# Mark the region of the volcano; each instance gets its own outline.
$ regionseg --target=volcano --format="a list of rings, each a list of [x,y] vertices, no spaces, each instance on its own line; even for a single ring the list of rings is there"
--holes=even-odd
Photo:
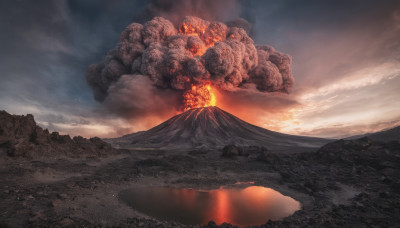
[[[249,146],[262,146],[274,150],[280,150],[300,151],[316,149],[332,140],[327,139],[299,136],[284,134],[272,131],[250,124],[219,108],[214,106],[209,107],[195,108],[173,117],[159,125],[149,130],[126,135],[119,138],[105,139],[117,148],[136,149],[144,148],[165,149],[218,149],[230,144],[246,147]]]

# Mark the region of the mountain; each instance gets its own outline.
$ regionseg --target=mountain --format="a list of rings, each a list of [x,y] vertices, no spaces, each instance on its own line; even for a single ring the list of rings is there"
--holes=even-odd
[[[362,135],[352,136],[345,139],[356,139],[364,137],[367,137],[374,140],[374,141],[381,142],[385,142],[396,141],[400,142],[400,126],[398,126],[390,129],[377,132],[373,133],[369,133]]]
[[[0,157],[5,156],[18,158],[18,157],[30,159],[56,157],[71,157],[75,158],[80,157],[99,157],[117,153],[116,151],[110,144],[103,141],[97,137],[87,139],[80,136],[76,136],[72,138],[68,135],[61,135],[57,132],[49,133],[48,129],[43,129],[36,124],[33,115],[29,114],[25,116],[23,115],[12,115],[4,111],[0,111]]]
[[[173,117],[159,125],[149,130],[126,135],[119,138],[109,139],[104,140],[110,142],[114,147],[131,149],[136,148],[178,149],[219,149],[229,144],[233,144],[237,146],[263,146],[271,150],[280,151],[299,151],[316,149],[331,141],[327,139],[308,137],[289,135],[271,131],[248,123],[224,111],[217,107],[213,106],[211,107],[195,108]]]

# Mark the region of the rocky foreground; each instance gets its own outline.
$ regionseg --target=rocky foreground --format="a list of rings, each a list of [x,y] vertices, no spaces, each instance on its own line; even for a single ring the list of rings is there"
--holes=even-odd
[[[33,115],[29,114],[25,116],[16,115],[12,115],[4,111],[0,111],[0,156],[18,157],[29,158],[29,159],[45,157],[80,157],[95,156],[93,157],[105,156],[116,152],[109,144],[96,137],[88,139],[78,136],[72,138],[68,135],[61,135],[57,132],[50,133],[47,129],[43,129],[36,125]]]
[[[16,156],[7,152],[0,158],[0,227],[188,227],[181,224],[155,220],[133,210],[118,199],[118,193],[122,190],[135,186],[162,186],[211,189],[233,185],[237,182],[252,182],[256,185],[272,188],[301,202],[303,209],[280,221],[270,221],[259,227],[399,227],[400,220],[400,145],[398,141],[380,142],[365,138],[352,140],[340,140],[327,144],[316,151],[285,153],[277,153],[265,147],[239,147],[230,145],[221,150],[193,150],[189,151],[159,150],[121,150],[106,157],[87,156],[74,158],[66,156],[49,159],[45,156],[33,157],[29,156]],[[219,227],[213,221],[206,225],[197,227]],[[220,227],[234,227],[230,224],[223,224]],[[49,138],[51,144],[60,145]]]

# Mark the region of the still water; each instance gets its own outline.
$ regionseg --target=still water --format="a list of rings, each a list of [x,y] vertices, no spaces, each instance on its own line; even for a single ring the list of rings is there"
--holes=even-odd
[[[265,223],[269,220],[278,220],[288,216],[301,208],[299,202],[272,189],[258,186],[252,186],[245,188],[237,188],[209,190],[180,189],[176,188],[150,187],[138,187],[119,192],[119,198],[134,209],[145,214],[160,220],[174,221],[189,225],[200,224],[207,224],[211,219],[218,224],[225,222],[241,226],[254,225],[259,225]]]

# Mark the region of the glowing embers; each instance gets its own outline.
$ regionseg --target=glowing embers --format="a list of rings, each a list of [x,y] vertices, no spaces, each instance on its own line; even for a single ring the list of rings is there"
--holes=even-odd
[[[202,36],[209,25],[209,23],[199,18],[189,17],[188,17],[184,19],[184,21],[180,24],[179,28],[179,32],[188,35],[195,35]]]
[[[188,16],[183,20],[179,26],[179,33],[184,34],[191,37],[196,37],[196,39],[188,39],[188,44],[186,48],[195,56],[197,55],[200,56],[204,54],[208,48],[213,47],[215,42],[222,41],[226,39],[227,28],[225,24],[218,22],[209,22],[196,17],[192,17]]]
[[[265,223],[269,220],[278,220],[288,216],[300,209],[300,203],[289,197],[281,194],[275,190],[258,186],[251,186],[246,188],[234,188],[228,189],[222,188],[214,190],[200,190],[188,189],[166,188],[141,187],[125,190],[119,193],[119,198],[136,210],[161,220],[166,220],[179,222],[187,225],[206,224],[211,220],[215,221],[218,225],[225,222],[240,226],[259,225]]]
[[[192,88],[184,93],[184,111],[186,111],[193,108],[198,108],[202,107],[215,106],[216,104],[216,97],[212,90],[212,88],[210,84],[205,84],[203,85],[192,85]]]

